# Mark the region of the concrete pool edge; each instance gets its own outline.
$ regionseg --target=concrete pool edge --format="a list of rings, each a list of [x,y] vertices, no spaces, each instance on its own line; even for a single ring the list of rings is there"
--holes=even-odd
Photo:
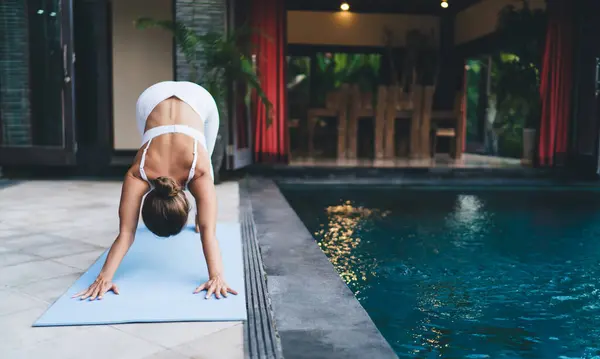
[[[267,285],[276,326],[281,342],[284,357],[289,358],[396,358],[394,351],[379,331],[367,313],[344,282],[303,223],[281,193],[277,185],[272,180],[255,177],[250,177],[240,182],[240,187],[244,187],[250,202],[258,236],[258,243],[267,279]]]

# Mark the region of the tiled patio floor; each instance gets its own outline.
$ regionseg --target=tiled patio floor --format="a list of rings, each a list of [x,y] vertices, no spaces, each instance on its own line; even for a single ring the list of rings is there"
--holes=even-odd
[[[73,283],[114,240],[118,222],[117,212],[121,183],[117,182],[71,181],[30,181],[0,189],[0,357],[4,359],[55,358],[60,359],[79,358],[124,359],[243,358],[243,324],[239,322],[140,324],[78,327],[32,328],[31,324]],[[219,221],[238,221],[239,194],[237,182],[220,184],[217,188],[219,203]]]

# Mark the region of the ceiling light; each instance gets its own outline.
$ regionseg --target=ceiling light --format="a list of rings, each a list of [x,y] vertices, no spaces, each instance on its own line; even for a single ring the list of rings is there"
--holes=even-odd
[[[449,6],[448,2],[446,1],[448,0],[442,0],[440,4],[441,7],[444,8],[448,8]]]
[[[349,11],[350,7],[350,6],[347,2],[343,2],[340,6],[340,9],[343,11]]]

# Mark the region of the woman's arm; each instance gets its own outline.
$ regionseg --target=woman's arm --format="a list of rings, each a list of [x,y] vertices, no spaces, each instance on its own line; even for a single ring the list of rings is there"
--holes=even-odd
[[[209,280],[197,288],[195,294],[203,290],[207,290],[206,298],[208,298],[214,293],[219,300],[221,294],[226,297],[228,292],[237,295],[236,291],[228,287],[224,280],[222,259],[218,243],[216,237],[217,203],[216,193],[212,177],[207,172],[191,182],[189,188],[196,201],[197,210],[196,227],[196,231],[200,232],[203,250],[209,274]]]
[[[197,211],[196,226],[196,231],[200,233],[204,253],[206,260],[210,278],[218,276],[222,273],[222,262],[219,247],[216,237],[217,203],[215,187],[209,174],[205,174],[191,182],[189,186],[190,191],[195,198]]]
[[[123,258],[135,239],[135,233],[137,228],[143,195],[148,191],[149,187],[146,182],[134,176],[130,171],[125,177],[122,189],[119,210],[119,233],[108,254],[107,259],[99,275],[112,281],[112,279]]]
[[[137,227],[142,199],[148,188],[148,184],[144,181],[136,177],[129,171],[125,177],[122,188],[119,210],[119,216],[120,222],[118,235],[111,247],[109,251],[104,265],[100,273],[94,283],[92,283],[88,289],[73,296],[83,299],[101,299],[106,292],[111,290],[118,294],[118,289],[112,282],[114,275],[125,255],[131,246],[134,240]]]

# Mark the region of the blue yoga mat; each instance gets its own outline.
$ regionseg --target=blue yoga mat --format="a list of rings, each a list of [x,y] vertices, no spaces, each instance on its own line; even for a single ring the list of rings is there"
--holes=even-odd
[[[120,294],[107,293],[102,300],[90,301],[70,298],[75,294],[87,288],[95,279],[103,266],[107,253],[106,251],[32,326],[58,326],[189,321],[235,321],[246,320],[246,312],[242,249],[239,223],[217,223],[217,234],[224,264],[224,274],[228,284],[237,291],[238,295],[229,294],[227,298],[218,300],[213,297],[205,300],[206,292],[192,294],[196,287],[208,279],[208,274],[199,236],[190,226],[177,236],[165,239],[156,237],[145,228],[139,228],[134,243],[125,257],[113,280],[119,286]]]

